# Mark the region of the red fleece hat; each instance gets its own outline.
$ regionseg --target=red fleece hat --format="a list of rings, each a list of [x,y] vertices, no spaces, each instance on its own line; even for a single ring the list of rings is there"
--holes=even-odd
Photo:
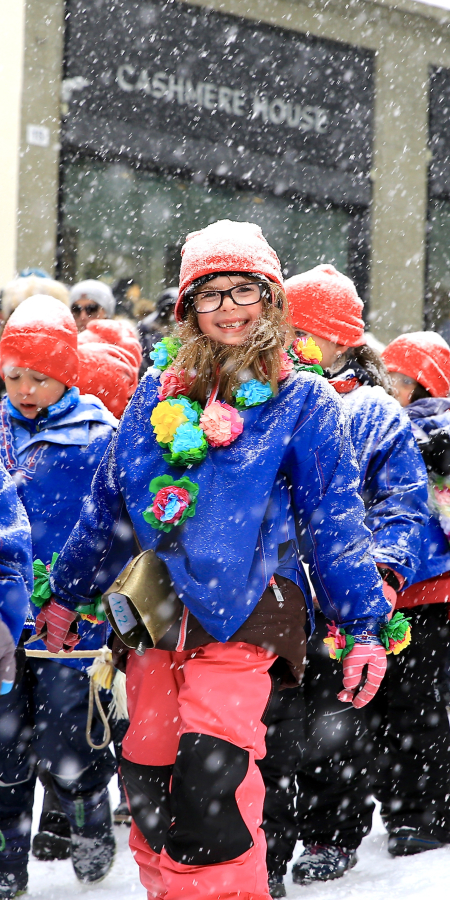
[[[79,345],[89,342],[104,342],[121,348],[129,353],[135,364],[138,370],[142,362],[142,352],[140,343],[138,338],[131,323],[124,319],[110,320],[104,319],[90,321],[85,331],[81,332],[78,341]]]
[[[14,366],[28,368],[55,379],[68,387],[73,386],[77,380],[79,365],[77,343],[77,329],[71,312],[63,302],[52,297],[44,295],[35,295],[21,303],[7,321],[0,343],[0,363],[3,370],[5,366]]]
[[[430,331],[402,334],[389,344],[381,354],[388,372],[399,372],[413,379],[419,383],[434,397],[444,397],[448,395],[450,388],[450,348],[446,341],[437,333]]]
[[[365,344],[364,331],[364,322],[362,318],[363,303],[358,296],[355,286],[349,278],[336,270],[331,264],[317,266],[302,274],[294,276],[285,282],[285,289],[293,326],[338,344],[355,347]]]
[[[100,399],[111,413],[119,419],[122,414],[129,399],[135,391],[138,382],[137,369],[129,353],[120,347],[102,342],[86,342],[79,345],[79,356],[80,364],[78,386],[81,394],[92,394]]]
[[[265,239],[259,226],[246,222],[236,222],[228,220],[221,220],[211,224],[202,230],[189,234],[182,249],[179,295],[175,308],[176,321],[181,322],[184,316],[184,296],[187,289],[192,283],[203,276],[221,272],[255,273],[263,275],[271,281],[283,288],[283,281],[280,263],[277,255]]]

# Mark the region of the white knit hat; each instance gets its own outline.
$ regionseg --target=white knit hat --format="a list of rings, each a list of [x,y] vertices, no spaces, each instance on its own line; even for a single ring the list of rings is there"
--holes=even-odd
[[[110,287],[101,281],[92,279],[88,279],[78,283],[71,288],[70,293],[70,306],[82,299],[86,298],[96,303],[104,309],[107,317],[111,319],[114,315],[116,305],[116,301]]]

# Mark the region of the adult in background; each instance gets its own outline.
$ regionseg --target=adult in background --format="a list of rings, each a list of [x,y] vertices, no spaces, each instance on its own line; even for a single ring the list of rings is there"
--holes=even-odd
[[[145,372],[147,368],[153,364],[150,354],[155,344],[172,331],[175,325],[174,311],[178,295],[178,287],[168,287],[157,298],[155,310],[137,324],[137,329],[141,343],[143,355],[143,360],[141,370],[141,375]]]
[[[85,330],[90,321],[97,319],[112,319],[115,313],[116,303],[114,296],[109,286],[98,280],[92,279],[88,279],[75,284],[70,290],[70,307],[76,323],[78,331],[81,332]]]

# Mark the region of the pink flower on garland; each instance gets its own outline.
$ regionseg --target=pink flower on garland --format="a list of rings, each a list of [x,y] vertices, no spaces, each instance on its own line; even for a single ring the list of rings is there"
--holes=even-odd
[[[160,385],[158,393],[158,398],[162,401],[168,398],[174,398],[180,395],[184,395],[187,387],[184,377],[184,370],[179,373],[175,370],[173,366],[169,366],[160,376]]]
[[[330,657],[334,659],[338,658],[342,655],[338,652],[346,649],[347,641],[346,635],[341,633],[338,627],[328,624],[328,632],[327,637],[322,640],[328,647]]]
[[[280,350],[280,361],[281,365],[280,372],[278,380],[281,381],[287,378],[292,371],[294,367],[292,360],[288,356],[285,350]]]
[[[209,444],[214,447],[227,446],[230,444],[242,433],[244,425],[244,420],[235,409],[226,403],[222,403],[216,400],[207,406],[202,415],[199,423],[204,432]]]
[[[167,524],[177,525],[183,514],[190,504],[190,496],[188,491],[177,486],[167,486],[158,491],[153,501],[152,510],[158,520]]]

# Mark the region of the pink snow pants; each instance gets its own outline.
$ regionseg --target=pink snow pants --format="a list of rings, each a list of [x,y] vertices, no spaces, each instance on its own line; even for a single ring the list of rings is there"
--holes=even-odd
[[[266,841],[261,826],[265,790],[261,775],[254,761],[265,756],[265,726],[262,719],[271,695],[271,679],[268,671],[276,656],[264,649],[245,643],[213,643],[191,651],[173,652],[151,649],[140,657],[131,651],[127,665],[127,688],[130,726],[123,742],[123,758],[141,767],[172,767],[169,788],[170,825],[165,843],[160,852],[154,852],[133,820],[129,846],[140,868],[141,881],[152,900],[269,900],[266,864]],[[213,802],[200,803],[202,771],[207,790],[210,776],[217,789],[215,778],[216,757],[226,759],[222,773],[226,781],[235,768],[235,757],[240,765],[239,783],[232,784],[227,808],[236,827],[230,826],[220,840],[221,861],[210,864],[202,857],[207,847]],[[172,833],[184,847],[192,841],[196,849],[186,863],[181,859],[176,838],[170,844]],[[244,851],[238,855],[227,849],[227,840],[236,850],[236,836],[242,832],[249,836]],[[213,857],[215,852],[213,825],[211,840]],[[218,812],[218,824],[228,821]],[[190,813],[182,815],[187,803]]]

